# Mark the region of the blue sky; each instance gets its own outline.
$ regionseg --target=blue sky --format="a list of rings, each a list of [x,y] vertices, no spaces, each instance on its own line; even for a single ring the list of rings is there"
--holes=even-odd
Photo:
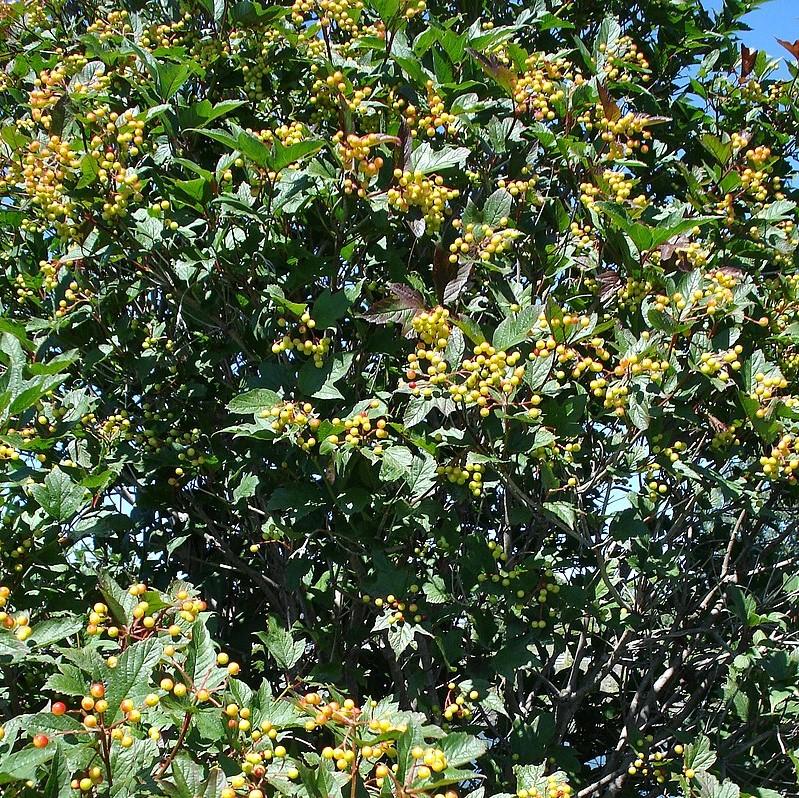
[[[741,34],[742,41],[750,48],[764,50],[772,56],[790,58],[789,54],[775,42],[775,36],[792,42],[799,38],[799,0],[769,0],[745,18],[747,23],[752,30]],[[721,0],[702,0],[708,9],[718,9],[721,5]]]

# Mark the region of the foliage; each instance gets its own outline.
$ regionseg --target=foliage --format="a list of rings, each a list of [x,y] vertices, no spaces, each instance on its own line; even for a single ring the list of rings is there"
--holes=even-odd
[[[697,0],[504,0],[295,0],[293,5],[197,0],[103,5],[23,0],[0,8],[0,474],[2,478],[0,780],[7,795],[131,795],[210,796],[446,795],[683,795],[707,797],[795,795],[799,770],[796,507],[799,464],[799,280],[796,220],[797,47],[786,41],[787,66],[739,43],[742,17],[757,0],[729,0],[713,15]]]

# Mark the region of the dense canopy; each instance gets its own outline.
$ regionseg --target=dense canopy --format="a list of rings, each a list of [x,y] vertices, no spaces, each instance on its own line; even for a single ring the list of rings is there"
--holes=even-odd
[[[799,556],[796,533],[799,468],[799,233],[796,228],[799,43],[775,42],[785,61],[748,48],[742,17],[758,0],[727,0],[713,13],[696,0],[362,0],[93,2],[24,0],[0,5],[0,784],[6,796],[397,798],[587,798],[608,795],[776,798],[799,791]]]

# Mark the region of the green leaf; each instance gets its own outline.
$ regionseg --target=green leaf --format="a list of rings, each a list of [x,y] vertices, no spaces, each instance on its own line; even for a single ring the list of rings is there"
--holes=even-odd
[[[56,752],[56,745],[52,743],[45,748],[39,749],[31,747],[23,749],[15,753],[10,753],[0,758],[0,784],[6,784],[16,781],[35,780],[36,772],[38,768],[51,760]]]
[[[119,656],[117,665],[110,673],[106,690],[106,697],[109,707],[105,723],[114,723],[121,715],[119,705],[123,698],[130,698],[137,704],[151,691],[150,678],[163,653],[163,646],[159,640],[150,638],[132,644]]]
[[[696,741],[685,746],[684,757],[684,767],[693,769],[695,772],[700,773],[705,771],[716,762],[716,754],[711,750],[709,738],[702,734]]]
[[[214,104],[206,99],[195,103],[186,109],[181,109],[179,116],[182,126],[189,128],[201,128],[218,118],[224,116],[245,104],[243,100],[227,100]]]
[[[98,585],[111,614],[119,625],[127,625],[130,621],[132,612],[138,600],[127,591],[121,588],[108,572],[101,571],[98,581]]]
[[[90,154],[86,154],[81,158],[80,163],[81,177],[77,184],[77,188],[84,188],[90,185],[96,181],[99,175],[99,168],[98,161]]]
[[[325,144],[322,140],[306,140],[287,146],[284,145],[277,140],[274,145],[271,166],[274,171],[279,171],[296,162],[312,154],[319,152]]]
[[[439,746],[446,756],[448,765],[455,767],[472,762],[484,754],[486,750],[486,744],[475,736],[462,732],[455,732],[447,735],[440,742]]]
[[[189,76],[190,72],[190,67],[186,64],[178,64],[167,62],[158,62],[158,76],[159,94],[163,100],[169,100],[177,93]]]
[[[197,128],[192,128],[185,131],[188,133],[196,133],[211,139],[226,146],[232,150],[236,150],[238,147],[237,137],[226,131],[216,129],[208,130]]]
[[[537,792],[542,795],[547,795],[547,777],[545,774],[546,767],[543,763],[539,765],[527,765],[521,766],[517,765],[512,768],[517,781],[517,790],[525,790],[529,792]],[[557,773],[551,774],[557,778],[561,774]]]
[[[388,482],[396,480],[404,476],[408,471],[413,461],[413,454],[407,447],[401,446],[390,446],[384,452],[382,456],[379,475],[381,480]]]
[[[272,162],[272,157],[270,149],[261,139],[245,131],[241,131],[236,138],[236,148],[244,155],[263,168],[273,169]]]
[[[200,0],[200,2],[203,7],[217,24],[224,18],[227,3],[223,0]]]
[[[732,782],[728,780],[721,782],[713,775],[708,773],[698,773],[696,777],[700,788],[699,794],[700,798],[740,798],[740,788]]]
[[[396,17],[400,7],[400,0],[369,0],[369,5],[375,10],[382,21],[387,24]]]
[[[217,666],[215,648],[206,624],[207,614],[201,614],[191,627],[191,641],[186,652],[186,658],[185,671],[194,684],[212,690],[218,687],[225,677],[225,671]]]
[[[540,313],[540,306],[525,307],[517,313],[506,318],[499,324],[493,336],[492,343],[497,350],[506,351],[512,347],[526,340],[530,335],[532,328]]]
[[[49,619],[37,624],[32,627],[32,634],[28,640],[28,644],[37,648],[43,648],[72,635],[84,628],[84,621],[80,618],[68,618],[57,618]]]
[[[327,287],[319,296],[313,306],[311,315],[315,322],[317,330],[324,330],[330,327],[347,313],[353,302],[353,298],[348,291],[339,291],[332,293]]]
[[[43,798],[65,798],[72,795],[73,791],[71,787],[71,776],[65,756],[60,741],[55,742],[56,749],[55,753],[51,761],[48,776],[44,786],[43,794]]]
[[[219,798],[222,790],[226,785],[227,781],[223,771],[218,768],[213,768],[210,772],[208,778],[202,787],[201,791],[195,795],[198,798]]]
[[[512,196],[506,189],[498,189],[487,198],[483,211],[483,223],[495,229],[499,226],[500,220],[509,216],[512,208]]]
[[[178,189],[186,194],[189,198],[195,202],[200,202],[206,195],[206,190],[209,185],[207,180],[202,177],[198,177],[190,180],[176,180],[175,185]]]
[[[111,798],[139,798],[144,791],[144,785],[149,779],[150,773],[158,757],[158,747],[152,739],[135,739],[131,748],[124,748],[118,745],[111,746],[110,753],[110,761],[113,778],[113,786],[110,791]]]
[[[313,398],[322,399],[338,399],[343,398],[343,394],[335,386],[348,372],[354,358],[354,353],[349,352],[335,355],[327,360],[321,368],[317,367],[312,359],[306,361],[299,373],[298,386],[301,391]]]
[[[59,666],[60,672],[51,674],[44,684],[43,689],[52,691],[60,695],[67,696],[84,696],[88,686],[86,677],[80,668],[66,663],[61,663]]]
[[[413,501],[417,500],[428,494],[436,483],[437,466],[435,461],[430,455],[426,453],[414,456],[412,461],[404,476]]]
[[[255,494],[259,484],[259,477],[252,473],[245,473],[242,477],[239,483],[233,491],[233,497],[235,503],[244,498],[250,498]]]
[[[280,396],[272,390],[261,388],[248,391],[235,397],[228,403],[227,407],[231,412],[239,414],[259,414],[263,409],[268,409],[281,402]]]
[[[576,512],[574,506],[564,501],[558,501],[554,502],[545,502],[543,506],[545,514],[555,519],[563,524],[567,529],[574,529],[576,518]]]
[[[537,357],[533,360],[528,362],[525,368],[524,380],[534,392],[542,388],[551,375],[554,362],[554,354],[550,354],[545,357]]]
[[[177,798],[194,798],[202,792],[202,786],[205,779],[205,773],[202,767],[193,761],[188,753],[182,751],[173,761],[170,767],[171,782],[175,786]]]
[[[269,616],[267,632],[256,632],[255,636],[259,639],[280,668],[287,672],[293,668],[303,655],[305,651],[305,645],[304,641],[294,639],[290,632],[282,628],[274,616]]]
[[[613,50],[618,41],[621,36],[621,27],[618,20],[612,16],[606,16],[601,23],[594,42],[593,56],[596,61],[604,61],[604,53],[599,50],[602,45],[607,50]]]
[[[440,171],[455,167],[463,167],[470,153],[469,148],[461,147],[457,148],[445,147],[436,151],[430,144],[424,142],[412,152],[410,162],[410,170],[422,172],[424,174]]]
[[[56,466],[46,476],[43,484],[34,485],[31,489],[31,494],[37,502],[51,517],[61,521],[69,519],[81,507],[85,493],[84,488],[74,482],[66,473]]]

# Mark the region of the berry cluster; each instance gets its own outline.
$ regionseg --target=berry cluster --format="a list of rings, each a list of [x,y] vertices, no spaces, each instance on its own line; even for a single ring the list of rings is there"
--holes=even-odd
[[[799,469],[799,437],[793,433],[789,433],[782,436],[776,444],[772,447],[769,455],[761,456],[759,460],[764,476],[771,480],[782,479],[792,485],[797,484],[797,477],[796,473]]]
[[[411,135],[415,137],[420,131],[429,138],[433,138],[440,132],[451,135],[457,132],[457,117],[446,111],[446,107],[442,98],[435,89],[433,81],[426,81],[427,101],[427,112],[423,115],[419,115],[419,109],[413,104],[404,105],[403,115],[411,131]]]
[[[694,770],[683,766],[678,760],[684,753],[684,747],[680,744],[675,745],[672,750],[674,752],[652,750],[653,737],[649,734],[643,739],[637,740],[633,754],[635,758],[627,769],[628,775],[643,778],[651,775],[658,784],[664,784],[669,773],[680,772],[688,780],[694,779],[695,774]]]
[[[461,383],[449,385],[449,391],[453,399],[466,405],[475,405],[480,407],[480,416],[487,417],[493,407],[507,403],[507,399],[520,385],[525,373],[525,367],[517,364],[522,357],[519,351],[507,352],[499,350],[485,342],[473,348],[474,357],[464,360],[461,365],[461,373],[466,375]]]
[[[372,597],[365,594],[362,599],[364,604],[370,604],[382,611],[387,612],[389,616],[388,621],[391,624],[403,623],[407,620],[406,611],[414,623],[420,623],[425,617],[420,612],[417,598],[409,600],[402,600],[390,593],[385,597]],[[416,594],[420,591],[418,585],[411,585],[408,591],[412,594]]]
[[[519,789],[516,793],[517,798],[569,798],[572,794],[572,789],[562,774],[547,776],[545,788],[541,789],[534,786],[527,789]]]
[[[282,124],[273,129],[263,129],[257,134],[260,139],[265,142],[271,144],[277,141],[286,146],[290,146],[301,142],[306,138],[307,134],[305,126],[299,122],[294,121],[289,124]]]
[[[649,79],[649,74],[640,74],[649,70],[649,62],[629,35],[623,35],[610,45],[600,44],[599,52],[605,56],[605,63],[602,68],[603,74],[612,81],[627,82],[635,82],[637,79],[647,83]]]
[[[286,334],[272,345],[273,355],[293,350],[299,353],[313,357],[314,364],[318,369],[323,366],[325,356],[329,350],[332,342],[330,338],[325,335],[318,337],[312,332],[316,326],[316,321],[311,317],[309,312],[305,311],[301,315],[294,336]],[[278,319],[279,326],[284,328],[288,326],[288,322],[283,316]]]
[[[634,207],[644,208],[648,202],[646,195],[640,194],[629,200],[636,182],[634,178],[628,176],[621,172],[606,169],[598,180],[598,186],[588,182],[580,183],[581,195],[580,199],[589,208],[594,205],[598,198],[605,197],[610,200],[621,204],[630,201]]]
[[[501,179],[497,181],[497,187],[508,191],[514,198],[518,198],[520,201],[524,201],[537,184],[536,176],[532,176],[527,178],[513,179]],[[522,167],[522,174],[526,174],[530,169],[527,167]]]
[[[354,180],[348,177],[345,181],[344,189],[347,194],[357,193],[360,197],[365,197],[369,181],[378,174],[384,163],[383,157],[379,155],[372,157],[371,150],[382,143],[387,138],[376,133],[371,133],[364,136],[358,136],[351,134],[345,137],[343,132],[339,131],[334,137],[344,170],[351,172],[356,172],[358,176]]]
[[[450,253],[449,259],[450,263],[456,263],[463,257],[488,262],[493,260],[497,256],[510,249],[513,241],[520,233],[516,230],[507,228],[509,221],[505,216],[499,220],[497,231],[489,225],[477,225],[470,223],[466,225],[462,235],[456,238],[449,247]]]
[[[557,113],[553,107],[565,98],[565,90],[558,84],[567,75],[571,76],[572,66],[563,58],[553,58],[542,53],[534,53],[525,61],[525,72],[513,81],[512,92],[518,113],[530,113],[537,121],[554,120]],[[574,79],[576,83],[580,83],[582,79],[578,72]]]
[[[723,382],[727,382],[731,378],[731,373],[740,370],[742,364],[739,359],[739,355],[743,352],[743,348],[740,344],[722,352],[705,352],[701,354],[698,366],[698,370],[703,374],[709,377],[713,377]]]
[[[261,411],[260,418],[271,420],[270,428],[280,435],[289,432],[296,435],[296,443],[304,450],[308,451],[316,445],[316,440],[312,434],[306,437],[306,431],[314,434],[322,422],[315,414],[313,406],[309,403],[280,402],[272,407]]]
[[[462,465],[456,463],[437,467],[437,474],[444,477],[451,483],[459,485],[465,484],[474,497],[478,497],[482,494],[483,484],[484,465],[481,463],[472,463],[468,461]]]
[[[411,172],[395,169],[394,174],[398,187],[388,189],[387,199],[390,206],[401,212],[406,213],[413,207],[418,207],[427,226],[433,231],[437,231],[444,222],[445,215],[450,212],[447,203],[459,196],[459,190],[445,187],[443,176],[427,177],[420,171]]]
[[[389,436],[386,418],[379,418],[374,422],[367,411],[362,411],[343,421],[335,417],[332,421],[333,427],[343,427],[345,433],[343,443],[357,448],[369,444],[374,454],[379,455],[383,453],[383,443]],[[327,437],[327,442],[333,446],[340,444],[341,440],[337,434],[332,434]]]
[[[33,633],[33,629],[30,625],[30,618],[27,613],[21,612],[14,614],[8,607],[11,591],[7,586],[3,585],[0,588],[0,628],[9,631],[13,631],[15,637],[19,642],[24,642],[30,638]]]

